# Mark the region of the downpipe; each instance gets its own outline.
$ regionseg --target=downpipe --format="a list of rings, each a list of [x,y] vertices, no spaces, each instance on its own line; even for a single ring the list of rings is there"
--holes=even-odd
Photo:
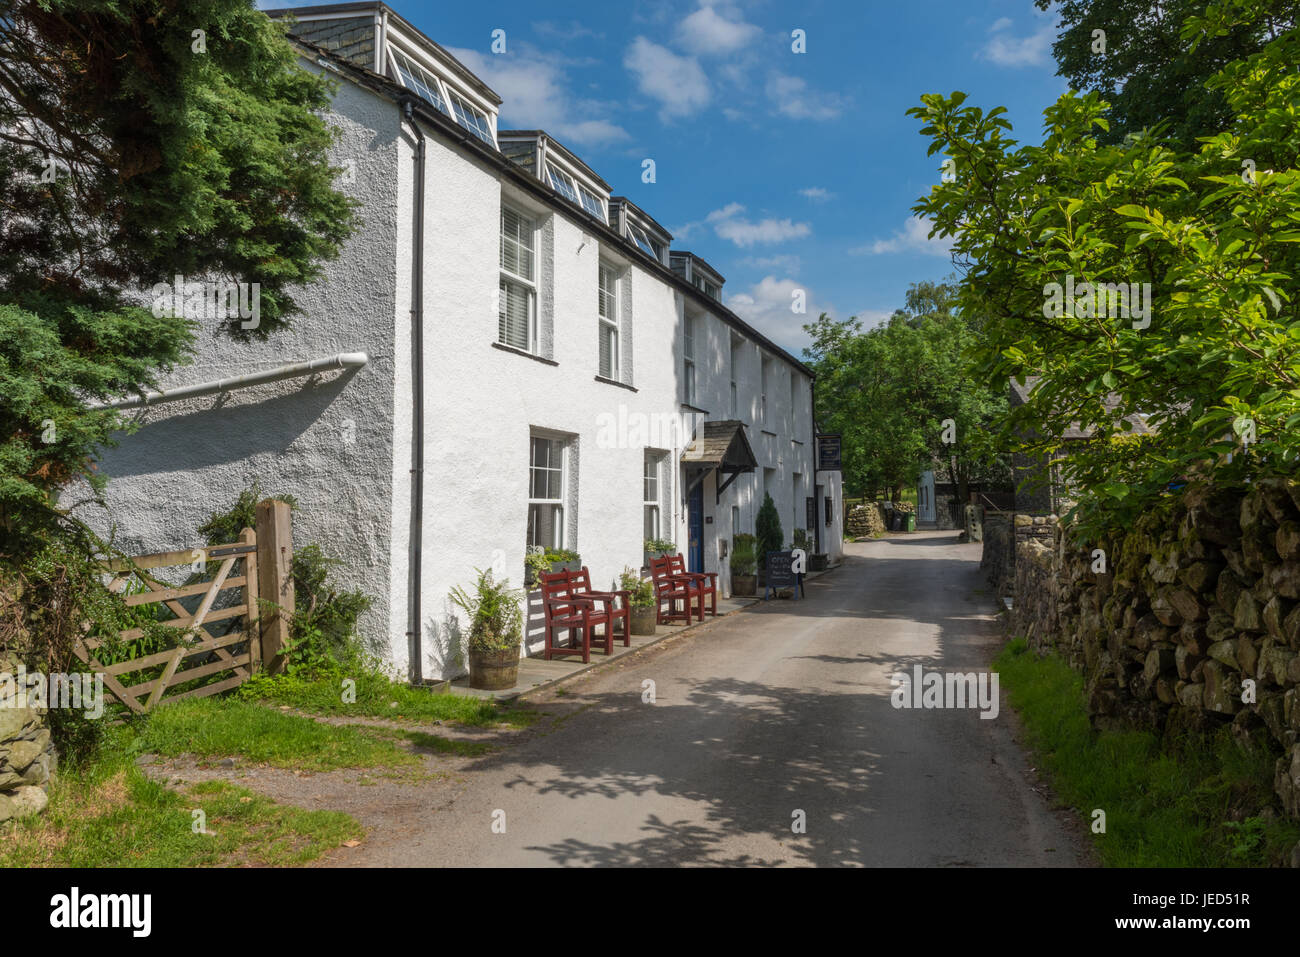
[[[411,316],[413,360],[412,364],[413,422],[412,500],[411,505],[409,578],[408,583],[408,626],[407,631],[410,681],[415,686],[423,684],[422,611],[421,605],[424,451],[423,292],[425,176],[425,137],[414,117],[411,100],[403,100],[404,119],[410,124],[416,139],[415,172],[415,217],[413,233],[413,263]]]

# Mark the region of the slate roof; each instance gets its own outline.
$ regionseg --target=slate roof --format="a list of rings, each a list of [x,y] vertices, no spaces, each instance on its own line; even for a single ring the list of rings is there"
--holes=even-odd
[[[683,463],[710,466],[725,471],[752,471],[757,465],[757,461],[745,435],[744,424],[737,420],[706,421],[699,430],[689,446],[683,451],[681,459]]]
[[[1013,376],[1010,380],[1010,387],[1019,404],[1025,404],[1041,377],[1037,376],[1028,376],[1022,386]],[[1096,429],[1091,425],[1084,427],[1075,422],[1062,435],[1063,440],[1083,440],[1091,437]],[[1145,418],[1138,413],[1125,418],[1133,425],[1131,434],[1155,434],[1156,430],[1148,424]],[[1120,405],[1120,397],[1114,393],[1110,393],[1103,400],[1104,407],[1109,411],[1115,410]]]

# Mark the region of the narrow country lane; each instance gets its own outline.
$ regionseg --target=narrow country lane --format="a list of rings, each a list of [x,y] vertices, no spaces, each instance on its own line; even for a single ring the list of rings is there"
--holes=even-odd
[[[453,797],[424,814],[413,833],[370,844],[369,852],[348,861],[365,865],[641,865],[1072,866],[1087,862],[1077,826],[1042,796],[1012,733],[1014,719],[1004,701],[997,719],[980,719],[978,710],[904,710],[890,706],[890,675],[919,663],[927,670],[984,670],[999,645],[998,628],[978,568],[980,546],[957,544],[954,532],[928,532],[849,546],[844,566],[810,585],[806,601],[772,601],[570,683],[562,700],[582,705],[551,730],[471,762]],[[791,832],[797,810],[806,813],[806,834]],[[644,680],[654,681],[655,703],[642,702]],[[492,828],[503,812],[505,833]]]

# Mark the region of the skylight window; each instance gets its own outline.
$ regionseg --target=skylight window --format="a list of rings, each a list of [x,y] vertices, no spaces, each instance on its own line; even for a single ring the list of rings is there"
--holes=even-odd
[[[495,148],[496,144],[493,138],[490,124],[486,115],[470,104],[457,94],[452,91],[451,96],[454,117],[459,124],[487,144]]]
[[[446,114],[450,115],[447,105],[441,93],[441,86],[436,78],[397,50],[393,48],[392,53],[398,74],[403,86],[415,92],[431,104]]]
[[[594,194],[585,188],[580,186],[581,196],[581,203],[588,213],[604,222],[606,215],[603,202]]]
[[[553,188],[567,199],[576,204],[580,202],[578,194],[573,181],[567,174],[559,170],[551,164],[547,164],[547,171],[549,180]]]

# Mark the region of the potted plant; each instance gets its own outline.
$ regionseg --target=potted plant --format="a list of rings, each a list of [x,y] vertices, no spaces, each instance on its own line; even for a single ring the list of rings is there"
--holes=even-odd
[[[526,556],[524,584],[529,589],[538,583],[541,574],[559,571],[575,571],[583,567],[579,553],[567,549],[531,548]]]
[[[781,551],[784,540],[784,535],[777,509],[770,495],[766,492],[764,499],[757,515],[755,524],[757,541],[756,557],[759,575],[759,586],[765,584],[764,579],[768,552]]]
[[[651,568],[651,560],[668,556],[676,556],[677,548],[674,542],[668,540],[651,538],[644,541],[644,568]]]
[[[523,637],[523,617],[518,590],[510,588],[508,580],[496,581],[490,570],[476,570],[478,577],[470,593],[458,585],[449,592],[452,602],[467,614],[469,621],[466,645],[471,688],[487,690],[499,690],[511,688],[516,684],[521,641]]]
[[[619,589],[628,591],[629,621],[630,634],[643,636],[655,634],[657,625],[657,607],[653,582],[640,576],[633,569],[625,567],[619,578]]]
[[[732,594],[738,596],[752,596],[756,594],[757,540],[753,534],[739,533],[734,536],[730,558],[731,584]]]

